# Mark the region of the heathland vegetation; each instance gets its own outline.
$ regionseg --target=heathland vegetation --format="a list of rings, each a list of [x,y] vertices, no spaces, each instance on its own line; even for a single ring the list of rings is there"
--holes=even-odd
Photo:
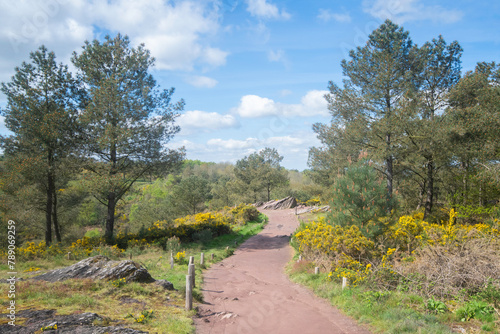
[[[341,64],[344,77],[342,87],[331,81],[326,97],[333,121],[313,127],[323,146],[309,149],[309,171],[287,170],[280,165],[283,158],[276,149],[266,148],[242,158],[235,164],[185,160],[185,151],[167,149],[169,141],[179,130],[174,121],[183,108],[183,101],[172,102],[174,89],[160,90],[149,70],[155,61],[144,47],[131,48],[128,38],[121,35],[87,43],[72,59],[77,74],[56,63],[54,54],[43,47],[31,54],[31,62],[21,64],[11,82],[1,85],[8,102],[2,113],[11,135],[1,137],[3,153],[0,163],[0,229],[7,231],[7,220],[16,221],[19,260],[27,277],[33,272],[71,263],[65,256],[70,251],[74,260],[97,254],[119,257],[131,255],[143,262],[155,277],[168,279],[180,287],[185,273],[184,257],[202,249],[215,253],[217,259],[230,255],[235,240],[240,241],[259,231],[263,219],[253,207],[243,204],[292,196],[303,202],[328,204],[330,212],[306,216],[290,242],[303,260],[289,264],[289,273],[294,280],[311,286],[316,292],[382,333],[448,333],[451,327],[463,332],[499,332],[500,288],[500,66],[492,62],[479,62],[474,70],[463,74],[461,66],[462,49],[457,41],[447,44],[442,35],[420,46],[413,43],[407,31],[388,20],[370,35],[365,46],[352,50]],[[34,285],[24,281],[25,294],[20,295],[26,305],[59,308],[65,312],[107,308],[96,295],[103,290],[108,304],[131,296],[144,303],[157,292],[137,284],[125,287],[92,282]],[[189,314],[167,308],[159,300],[150,305],[159,308],[151,329],[169,332],[190,332]],[[182,266],[166,275],[170,252]],[[178,305],[182,295],[171,292],[172,305]],[[8,240],[2,232],[0,247],[6,251]],[[349,279],[349,289],[340,289],[343,276]],[[156,327],[167,321],[175,327]],[[314,267],[320,267],[321,275],[314,275]],[[125,315],[107,314],[111,318]],[[54,290],[60,298],[51,297]]]

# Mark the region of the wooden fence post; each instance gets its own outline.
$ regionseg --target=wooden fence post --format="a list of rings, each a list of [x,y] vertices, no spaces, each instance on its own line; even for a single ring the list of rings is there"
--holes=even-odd
[[[190,256],[189,261],[189,265],[192,264],[194,264],[194,256]]]
[[[213,263],[214,259],[214,253],[211,253],[211,260]]]
[[[190,275],[186,275],[186,302],[185,307],[187,311],[193,310],[192,309],[193,296],[192,293],[192,276]]]
[[[70,258],[71,252],[68,252],[67,255],[67,259],[70,260]]]
[[[319,267],[315,267],[315,274],[318,275],[319,273]]]
[[[342,289],[345,289],[348,285],[348,279],[345,277],[343,277],[342,284]]]
[[[188,267],[188,276],[189,274],[191,276],[192,284],[193,289],[195,286],[195,266],[194,264],[190,264]]]
[[[170,262],[170,268],[173,269],[174,267],[174,261],[173,254],[171,251]]]
[[[204,253],[202,252],[200,256],[200,265],[204,265]]]

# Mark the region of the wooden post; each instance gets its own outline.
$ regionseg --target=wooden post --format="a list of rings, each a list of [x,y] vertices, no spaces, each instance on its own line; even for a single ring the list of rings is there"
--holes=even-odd
[[[229,250],[229,246],[227,246],[226,249],[227,252]]]
[[[170,268],[173,269],[174,269],[174,261],[173,254],[171,251],[170,262]]]
[[[214,253],[211,253],[211,260],[213,263],[214,259]]]
[[[299,255],[299,259],[298,260],[299,262],[302,261],[302,255]]]
[[[343,277],[342,284],[342,289],[345,289],[348,285],[348,279],[345,277]]]
[[[187,311],[193,310],[192,309],[192,304],[193,300],[192,289],[193,289],[192,284],[192,276],[188,275],[186,275],[186,302],[185,307]]]
[[[315,267],[315,274],[318,275],[319,273],[319,267]]]
[[[204,253],[202,252],[200,256],[200,265],[204,265]]]
[[[194,256],[190,256],[189,262],[189,266],[191,264],[194,264]]]
[[[194,289],[195,285],[195,266],[194,264],[190,264],[188,267],[188,275],[190,275],[192,280],[191,284]]]
[[[67,255],[67,259],[70,260],[70,258],[71,252],[68,252]]]
[[[129,259],[132,260],[132,253],[129,253]]]

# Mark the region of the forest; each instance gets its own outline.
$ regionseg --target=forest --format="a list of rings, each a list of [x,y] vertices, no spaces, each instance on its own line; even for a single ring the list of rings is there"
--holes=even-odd
[[[457,40],[448,44],[441,35],[422,45],[414,44],[407,30],[388,20],[371,33],[365,45],[353,49],[341,63],[343,83],[329,82],[327,100],[332,122],[314,124],[313,129],[322,145],[310,148],[307,171],[288,170],[281,165],[283,158],[276,148],[267,147],[241,158],[236,163],[187,160],[185,149],[170,149],[168,143],[180,130],[175,121],[184,109],[184,100],[175,98],[174,89],[161,89],[150,72],[155,60],[143,45],[133,47],[124,35],[88,42],[71,59],[75,73],[70,72],[67,65],[57,63],[55,54],[43,46],[30,54],[30,62],[20,64],[10,82],[2,84],[1,89],[7,98],[7,105],[0,111],[11,134],[1,136],[0,187],[0,229],[7,230],[7,220],[13,220],[17,223],[18,245],[67,246],[79,240],[102,242],[124,249],[143,237],[146,243],[160,243],[163,248],[183,219],[195,221],[214,234],[223,234],[217,218],[200,215],[253,203],[292,196],[306,205],[329,205],[331,211],[303,222],[290,241],[297,252],[328,271],[329,281],[348,277],[353,284],[364,284],[384,290],[416,293],[434,302],[426,305],[429,311],[440,313],[443,308],[439,301],[462,295],[461,305],[474,299],[490,317],[499,306],[500,132],[500,66],[494,62],[479,62],[473,71],[464,72],[461,65],[462,48]],[[196,241],[200,231],[192,231],[180,241]],[[469,320],[473,317],[463,308],[460,314]],[[0,246],[6,248],[7,238],[2,234]],[[450,271],[445,278],[436,268]],[[384,294],[371,299],[384,300]],[[243,207],[243,215],[252,210]]]

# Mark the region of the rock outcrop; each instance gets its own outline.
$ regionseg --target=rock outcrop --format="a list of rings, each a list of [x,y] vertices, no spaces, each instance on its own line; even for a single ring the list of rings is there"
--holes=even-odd
[[[286,198],[279,200],[275,200],[263,203],[261,202],[256,203],[253,205],[262,210],[271,210],[288,209],[293,208],[297,206],[297,202],[295,198],[291,197],[286,197]]]
[[[47,332],[54,333],[83,334],[103,334],[107,333],[136,334],[147,334],[147,332],[124,327],[118,324],[107,326],[100,326],[95,324],[102,322],[103,324],[107,321],[95,313],[85,313],[66,315],[57,315],[55,310],[30,310],[21,310],[17,312],[16,317],[23,318],[27,320],[20,325],[13,326],[5,324],[0,325],[0,334],[6,333],[13,334],[26,334],[39,332],[42,327],[52,326],[57,325],[57,330],[51,330]]]
[[[101,280],[115,280],[125,278],[126,282],[130,282],[151,283],[155,282],[167,289],[173,290],[173,285],[169,282],[163,280],[157,281],[152,277],[146,269],[139,264],[131,260],[117,261],[113,261],[103,255],[99,255],[85,259],[65,268],[56,269],[40,275],[33,277],[34,280],[42,280],[52,282],[62,281],[67,279],[78,278],[87,278]]]
[[[298,215],[310,212],[325,212],[329,211],[330,207],[328,205],[326,206],[310,206],[300,205],[302,206],[297,206],[296,210],[297,215]]]

